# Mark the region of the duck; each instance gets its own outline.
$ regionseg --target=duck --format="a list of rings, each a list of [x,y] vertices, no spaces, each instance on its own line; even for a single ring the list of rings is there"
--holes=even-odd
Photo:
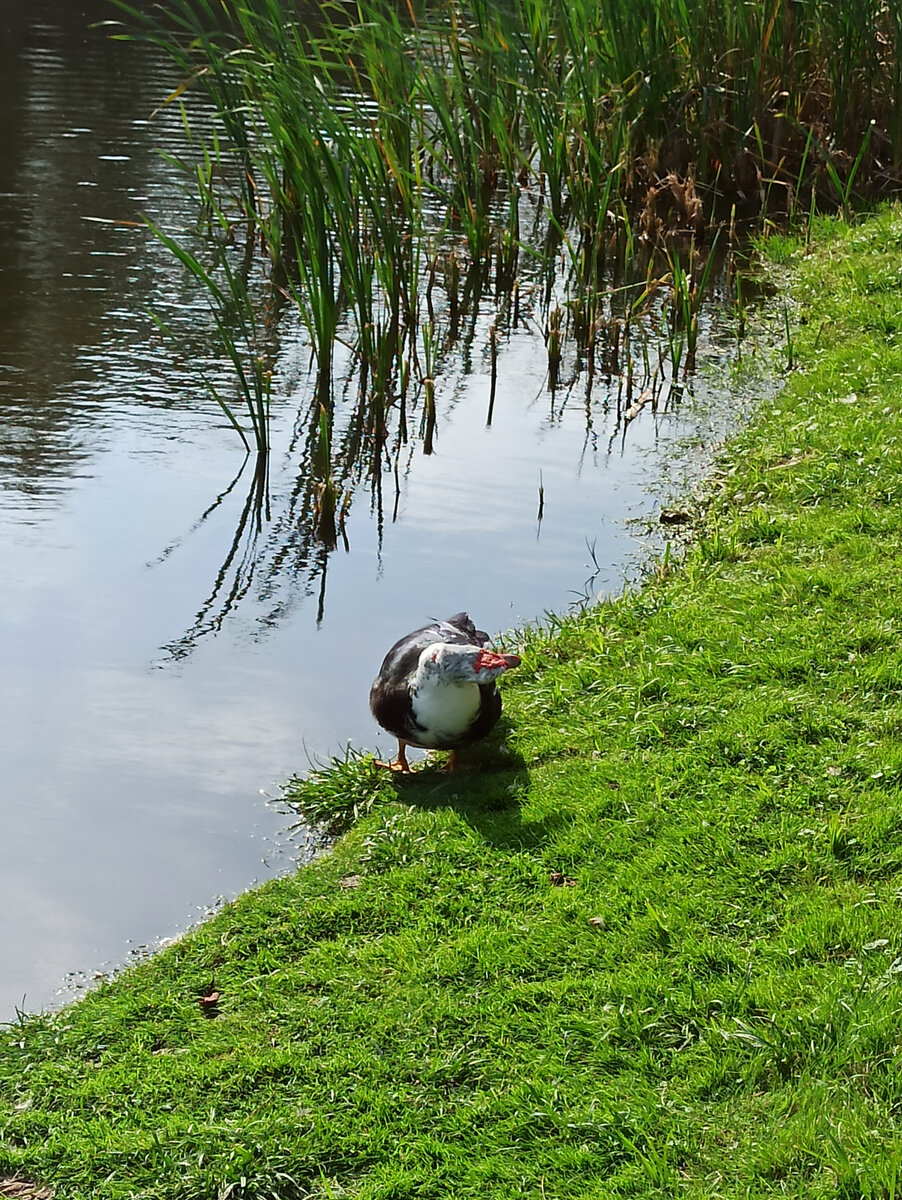
[[[445,769],[455,771],[457,750],[485,737],[495,726],[502,712],[502,701],[494,681],[510,668],[520,665],[520,658],[512,654],[499,654],[488,648],[489,634],[477,629],[465,611],[441,621],[435,621],[400,638],[387,653],[369,694],[370,709],[377,723],[398,740],[398,755],[390,762],[375,760],[378,766],[405,773],[412,771],[405,754],[408,746],[452,751]]]

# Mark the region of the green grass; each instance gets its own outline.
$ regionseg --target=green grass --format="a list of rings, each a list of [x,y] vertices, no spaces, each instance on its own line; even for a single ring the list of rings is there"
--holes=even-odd
[[[886,314],[898,289],[902,212],[891,208],[856,226],[820,223],[811,244],[790,256],[794,362],[783,392],[727,450],[682,563],[661,568],[639,591],[522,636],[524,664],[506,686],[504,739],[473,752],[477,770],[395,780],[354,756],[297,788],[298,805],[346,833],[318,863],[246,895],[167,950],[59,1014],[25,1019],[0,1038],[0,1174],[52,1184],[59,1198],[400,1198],[818,1197],[889,1198],[902,1193],[902,578],[902,349]],[[215,977],[218,1005],[199,1005]]]

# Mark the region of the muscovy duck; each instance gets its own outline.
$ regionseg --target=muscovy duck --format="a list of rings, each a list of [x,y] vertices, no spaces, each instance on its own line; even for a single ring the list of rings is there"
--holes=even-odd
[[[370,708],[377,722],[399,740],[399,751],[396,760],[376,763],[397,771],[410,772],[405,747],[451,750],[447,770],[454,770],[456,750],[487,735],[496,724],[503,706],[494,681],[505,671],[520,664],[519,656],[497,654],[485,648],[489,635],[477,629],[467,614],[463,612],[416,630],[397,641],[386,656],[370,692]]]

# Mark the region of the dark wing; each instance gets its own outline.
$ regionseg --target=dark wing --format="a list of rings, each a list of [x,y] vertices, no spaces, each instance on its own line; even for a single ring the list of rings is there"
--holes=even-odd
[[[483,646],[489,641],[489,635],[485,632],[477,629],[467,613],[461,612],[450,617],[445,621],[436,623],[435,628],[439,629],[443,641],[461,644]]]
[[[414,721],[409,691],[407,687],[398,686],[381,676],[373,682],[369,697],[370,709],[375,719],[381,727],[400,740],[407,741],[413,740],[416,726]]]
[[[388,652],[380,669],[380,675],[412,675],[420,655],[425,648],[438,642],[453,644],[484,646],[489,639],[486,633],[478,630],[465,612],[461,612],[444,621],[436,621],[412,632],[399,639]]]

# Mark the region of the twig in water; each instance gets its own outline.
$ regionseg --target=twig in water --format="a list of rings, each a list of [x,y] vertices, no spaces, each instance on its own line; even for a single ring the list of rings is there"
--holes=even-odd
[[[647,389],[642,392],[624,413],[624,422],[629,423],[637,417],[646,404],[652,401],[654,397],[654,393],[651,389]]]

